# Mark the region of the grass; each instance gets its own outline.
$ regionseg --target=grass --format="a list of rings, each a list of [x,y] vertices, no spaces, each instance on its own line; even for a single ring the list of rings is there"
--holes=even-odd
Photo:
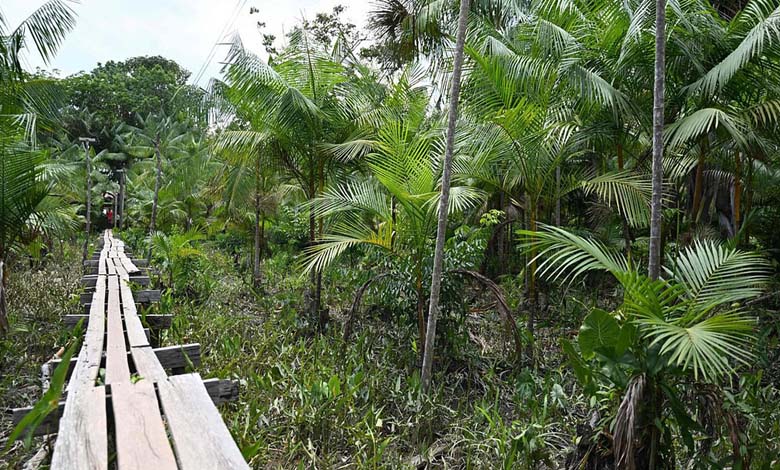
[[[282,253],[265,263],[265,293],[256,293],[244,283],[228,259],[212,251],[207,255],[216,285],[207,301],[199,306],[185,301],[169,304],[176,319],[166,338],[169,343],[201,342],[204,356],[200,371],[203,376],[238,379],[241,383],[239,400],[224,407],[223,416],[244,453],[256,468],[391,468],[414,467],[428,455],[440,466],[462,468],[533,467],[535,462],[558,461],[572,437],[574,420],[565,416],[577,412],[576,399],[571,398],[572,383],[565,384],[562,373],[551,369],[546,377],[512,371],[501,355],[510,348],[496,345],[493,337],[500,324],[493,311],[472,315],[454,331],[441,330],[449,339],[438,361],[435,393],[422,403],[419,398],[418,356],[413,343],[417,329],[403,319],[387,322],[371,317],[361,319],[355,335],[345,343],[341,337],[341,314],[350,300],[350,288],[331,284],[325,299],[335,320],[326,334],[312,334],[298,313],[304,282],[289,271],[289,257]],[[481,352],[486,343],[493,356]]]
[[[163,345],[201,343],[202,363],[196,370],[205,378],[228,378],[240,381],[239,400],[221,406],[222,416],[253,469],[317,468],[416,468],[429,462],[430,468],[539,468],[562,468],[577,439],[578,427],[588,420],[591,408],[558,350],[557,338],[570,335],[585,301],[567,301],[571,308],[552,319],[538,330],[536,344],[543,352],[536,370],[515,370],[509,360],[512,349],[487,295],[470,289],[463,294],[470,307],[465,314],[445,315],[439,337],[433,395],[421,400],[415,325],[405,316],[398,317],[381,310],[382,296],[369,290],[351,339],[342,340],[343,317],[358,284],[350,270],[330,272],[325,281],[324,301],[334,318],[327,332],[317,333],[299,313],[305,282],[291,267],[295,261],[289,251],[279,250],[264,263],[263,290],[256,290],[248,284],[246,268],[208,242],[200,247],[202,253],[178,264],[176,296],[165,295],[155,310],[174,314],[173,326],[162,335]],[[78,246],[38,266],[14,265],[9,290],[12,333],[0,343],[0,404],[4,408],[30,405],[40,398],[40,366],[69,338],[60,321],[62,315],[76,312],[80,275]],[[746,445],[754,449],[755,461],[771,463],[780,445],[780,413],[767,405],[778,401],[775,328],[762,338],[767,346],[758,366],[767,368],[766,376],[744,376],[732,401],[748,415]],[[38,438],[30,450],[17,444],[7,454],[0,453],[0,468],[19,468],[43,442]],[[511,304],[518,300],[511,278],[502,283]],[[0,420],[0,444],[11,433],[7,415]],[[716,443],[714,449],[728,454],[728,443]],[[560,299],[550,299],[551,305],[563,305]]]
[[[78,313],[78,297],[73,295],[79,292],[81,273],[79,247],[64,245],[64,252],[33,265],[19,262],[11,265],[8,289],[8,302],[11,330],[8,336],[0,340],[0,408],[6,409],[33,405],[41,396],[41,366],[67,342],[68,334],[61,321],[62,315]],[[2,449],[11,431],[10,416],[3,412],[0,416],[0,468],[15,468],[30,456],[32,450],[23,448],[18,442],[6,454]]]

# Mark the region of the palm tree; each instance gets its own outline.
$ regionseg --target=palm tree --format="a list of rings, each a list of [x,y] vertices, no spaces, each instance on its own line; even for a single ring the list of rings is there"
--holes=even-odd
[[[29,144],[22,141],[20,133],[7,135],[3,133],[0,137],[0,262],[6,263],[9,255],[19,239],[31,215],[35,213],[36,208],[44,199],[47,193],[47,186],[41,179],[41,165],[43,161],[43,154],[31,148]],[[4,335],[8,326],[4,303],[0,308],[0,335]],[[4,279],[2,279],[3,289],[8,275],[8,269],[3,269]]]
[[[653,121],[652,194],[650,228],[649,261],[649,277],[654,280],[660,276],[661,257],[663,248],[661,244],[661,231],[663,179],[663,146],[664,110],[665,52],[666,0],[656,0],[655,45],[655,53]]]
[[[446,237],[453,155],[455,143],[455,135],[458,116],[458,109],[465,42],[469,8],[469,0],[460,0],[460,7],[453,68],[452,86],[449,98],[449,107],[447,133],[441,190],[441,196],[439,202],[437,231],[434,255],[426,335],[425,339],[421,378],[423,392],[426,393],[430,390],[436,327],[440,306],[440,299],[445,239]]]
[[[318,238],[317,243],[306,249],[304,261],[307,271],[321,271],[343,252],[354,246],[361,246],[383,253],[396,264],[410,259],[412,291],[415,295],[420,354],[424,348],[426,332],[424,276],[430,255],[430,243],[435,237],[441,198],[441,156],[445,141],[445,130],[439,120],[426,117],[430,96],[416,82],[416,68],[407,69],[390,87],[385,100],[389,105],[384,110],[363,113],[360,121],[371,127],[365,133],[372,138],[364,138],[329,147],[329,151],[339,155],[359,154],[368,149],[368,154],[363,159],[371,176],[353,175],[350,183],[343,183],[327,189],[311,203],[316,215],[331,223],[329,231]],[[452,187],[447,206],[448,213],[458,213],[476,206],[483,198],[483,192],[464,184]],[[462,152],[479,159],[481,148],[463,134],[455,142]]]
[[[226,73],[225,96],[236,111],[237,117],[248,125],[242,130],[225,130],[219,136],[217,146],[220,150],[229,148],[236,152],[245,151],[256,152],[260,148],[275,160],[277,166],[284,169],[286,179],[296,184],[307,200],[312,201],[322,192],[330,175],[338,169],[338,161],[328,149],[328,145],[344,142],[352,138],[358,116],[352,108],[358,98],[349,94],[360,93],[361,88],[345,86],[351,80],[359,80],[355,75],[357,68],[348,68],[310,37],[310,33],[304,29],[297,29],[291,37],[289,46],[273,59],[273,64],[264,63],[255,55],[245,50],[238,39],[234,43]],[[327,311],[321,308],[321,272],[312,270],[306,296],[306,310],[322,329],[328,321]],[[311,205],[309,224],[309,244],[313,243],[323,232],[324,227]]]
[[[7,30],[7,21],[0,11],[0,226],[0,264],[4,264],[9,252],[38,206],[45,198],[47,187],[40,179],[42,161],[40,154],[34,147],[36,139],[36,125],[39,115],[48,118],[55,114],[53,108],[54,96],[51,83],[45,80],[29,81],[21,65],[21,54],[30,40],[45,63],[51,60],[67,34],[75,25],[75,13],[67,2],[60,0],[50,0],[36,10],[12,30]],[[0,283],[0,336],[4,336],[8,326],[4,290],[7,282],[8,270],[5,266]]]
[[[182,124],[169,117],[160,115],[158,116],[151,115],[144,117],[139,117],[140,127],[132,128],[130,132],[128,152],[136,158],[154,158],[155,166],[155,172],[154,187],[149,225],[149,234],[150,238],[156,231],[159,196],[162,187],[163,167],[163,158],[170,160],[176,152],[182,152],[181,144],[188,136]]]
[[[262,279],[260,261],[267,249],[267,242],[265,236],[266,222],[274,217],[283,199],[293,187],[281,184],[276,169],[269,158],[264,158],[264,153],[259,150],[255,152],[222,152],[220,159],[224,162],[211,183],[211,191],[221,198],[226,222],[235,221],[240,223],[253,217],[251,225],[254,236],[253,251],[253,282],[256,287],[260,285]],[[245,207],[253,207],[252,215],[245,211]]]
[[[575,352],[573,345],[564,343],[564,348],[587,391],[593,384],[603,384],[623,392],[622,402],[609,419],[615,419],[614,446],[616,467],[625,468],[658,468],[663,454],[670,452],[673,444],[667,440],[668,421],[674,420],[684,434],[693,432],[688,426],[692,421],[684,406],[674,405],[685,400],[684,388],[704,384],[717,385],[720,378],[733,372],[735,364],[750,364],[754,322],[738,303],[759,296],[769,276],[768,263],[758,254],[742,251],[710,241],[698,241],[683,250],[664,267],[665,279],[653,279],[645,275],[623,255],[592,239],[573,234],[557,227],[544,226],[538,233],[525,232],[539,251],[540,274],[552,280],[570,282],[592,271],[606,271],[616,278],[624,290],[623,304],[612,314],[595,308],[585,319],[578,338],[580,353]],[[741,451],[736,448],[734,465],[741,463]]]
[[[588,49],[588,43],[577,36],[581,31],[598,30],[597,21],[569,5],[553,5],[548,2],[532,2],[528,19],[502,35],[487,29],[466,46],[471,69],[464,93],[465,113],[482,127],[474,132],[485,145],[496,149],[483,160],[472,159],[462,172],[470,175],[482,187],[498,195],[500,200],[507,200],[522,216],[527,229],[533,232],[545,216],[552,218],[552,212],[544,209],[556,207],[564,196],[578,190],[586,196],[596,195],[601,202],[613,208],[630,227],[646,227],[650,196],[649,185],[641,174],[618,166],[618,171],[581,170],[588,156],[599,150],[595,145],[593,126],[582,124],[594,116],[621,115],[626,119],[636,115],[635,106],[624,92],[602,77],[600,71],[609,69],[608,64],[596,68],[591,60],[597,53]],[[529,332],[533,333],[538,297],[535,265],[532,261],[526,269],[526,282]],[[608,18],[619,17],[622,13],[613,4]],[[573,31],[552,25],[560,22]],[[536,258],[532,250],[528,258]]]

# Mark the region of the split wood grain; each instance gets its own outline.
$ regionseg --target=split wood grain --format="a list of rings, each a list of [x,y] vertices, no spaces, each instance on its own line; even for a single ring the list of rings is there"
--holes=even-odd
[[[245,469],[249,468],[202,383],[199,374],[187,374],[171,377],[166,381],[158,383],[158,391],[162,408],[168,422],[180,468],[184,470],[209,468],[218,469]]]
[[[113,417],[114,415],[118,470],[177,470],[176,461],[167,436],[153,383],[145,380],[134,383],[116,383],[111,386]]]
[[[149,346],[149,342],[145,334],[143,325],[138,315],[132,291],[126,281],[120,280],[120,293],[123,313],[128,340],[130,347]]]
[[[51,470],[103,470],[108,468],[108,426],[106,412],[106,392],[104,386],[81,389],[69,395],[62,417],[59,423],[59,433],[55,445],[51,465]]]
[[[124,381],[129,381],[130,377],[125,339],[121,313],[119,280],[117,276],[108,276],[108,300],[107,313],[108,335],[106,349],[106,384]]]
[[[68,391],[94,386],[100,369],[103,352],[103,348],[105,337],[105,301],[107,286],[107,280],[105,276],[101,276],[97,281],[96,288],[94,295],[95,300],[90,308],[89,323],[85,325],[86,331],[84,341],[67,388]]]

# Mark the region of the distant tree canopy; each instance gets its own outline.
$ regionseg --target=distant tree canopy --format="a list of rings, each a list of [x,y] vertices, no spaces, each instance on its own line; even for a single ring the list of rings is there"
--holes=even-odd
[[[186,84],[191,73],[173,61],[157,55],[149,57],[136,57],[117,62],[111,61],[99,65],[89,73],[80,73],[61,80],[69,100],[71,119],[66,119],[66,126],[70,134],[91,134],[100,138],[100,134],[108,133],[120,123],[134,126],[139,124],[139,117],[151,114],[162,114],[172,116],[182,113],[192,116],[199,112],[202,93],[198,87]],[[84,112],[90,113],[90,119],[83,119]]]

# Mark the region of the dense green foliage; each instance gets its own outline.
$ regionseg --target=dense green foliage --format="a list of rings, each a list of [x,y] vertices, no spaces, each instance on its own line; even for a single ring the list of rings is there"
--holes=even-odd
[[[202,374],[241,380],[241,397],[222,410],[234,436],[254,468],[399,468],[425,465],[464,468],[773,468],[780,463],[777,276],[780,211],[780,3],[770,0],[725,5],[704,0],[670,1],[667,8],[663,169],[660,280],[647,274],[651,220],[655,6],[650,1],[473,0],[469,13],[460,111],[457,116],[442,281],[441,313],[431,393],[423,393],[420,376],[442,181],[458,2],[380,0],[368,21],[368,33],[342,20],[340,7],[293,27],[283,44],[264,34],[265,58],[234,39],[222,74],[204,91],[187,84],[189,73],[168,58],[142,57],[100,65],[91,72],[60,79],[29,76],[17,65],[25,31],[46,59],[75,21],[67,4],[53,0],[23,33],[2,31],[0,174],[0,256],[8,265],[9,332],[0,342],[2,404],[33,401],[33,366],[67,341],[67,333],[51,326],[75,290],[73,249],[84,240],[86,157],[91,164],[93,232],[114,225],[138,253],[151,254],[155,282],[165,293],[154,311],[174,314],[174,326],[161,338],[165,344],[200,342],[205,350]],[[49,300],[33,299],[35,285],[46,275],[59,279]],[[0,457],[16,464],[26,455],[18,446]],[[76,139],[87,135],[99,140],[86,152]],[[48,38],[28,31],[49,23]]]

